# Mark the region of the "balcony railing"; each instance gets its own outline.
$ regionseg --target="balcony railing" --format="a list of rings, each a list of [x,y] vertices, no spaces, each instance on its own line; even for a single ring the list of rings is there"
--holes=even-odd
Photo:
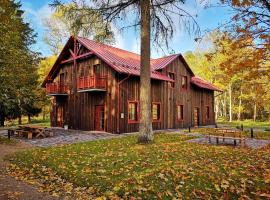
[[[67,94],[68,90],[68,89],[67,85],[63,84],[55,83],[47,83],[46,86],[46,93],[49,95],[63,95]]]
[[[106,90],[107,84],[107,77],[105,76],[86,76],[84,77],[79,77],[77,81],[77,86],[78,90]]]

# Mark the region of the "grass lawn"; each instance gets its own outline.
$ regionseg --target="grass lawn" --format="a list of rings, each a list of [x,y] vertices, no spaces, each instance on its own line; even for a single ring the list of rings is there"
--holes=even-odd
[[[255,123],[253,120],[234,121],[230,122],[229,121],[217,120],[218,125],[219,124],[222,124],[230,126],[235,128],[237,126],[241,126],[241,124],[243,124],[244,128],[257,128],[264,129],[269,128],[270,131],[270,121],[260,122],[256,121]]]
[[[270,132],[260,131],[255,131],[254,129],[253,136],[254,138],[259,139],[270,140]],[[212,128],[191,128],[191,132],[194,133],[209,134],[209,130],[211,131]],[[246,138],[251,138],[251,132],[246,130],[243,132]],[[188,130],[183,131],[187,133],[188,133]]]
[[[0,135],[0,144],[11,145],[15,144],[18,142],[16,140],[10,139],[10,140],[6,137],[1,137]]]
[[[260,150],[254,150],[221,146],[210,146],[184,142],[192,137],[169,134],[157,134],[155,138],[155,143],[147,145],[140,145],[136,143],[136,136],[131,136],[120,138],[67,145],[51,148],[33,150],[17,154],[11,160],[10,174],[34,183],[37,178],[42,184],[42,191],[48,191],[56,195],[63,192],[67,195],[71,193],[79,193],[82,199],[82,193],[92,194],[100,199],[119,197],[130,199],[141,197],[143,199],[170,199],[177,198],[194,199],[198,198],[207,199],[236,199],[240,197],[253,199],[257,198],[266,199],[270,197],[270,147]]]
[[[38,117],[32,117],[31,122],[31,124],[33,124],[46,127],[50,127],[50,119],[48,118],[47,117],[44,121],[41,116],[36,116]],[[17,128],[19,124],[18,123],[18,119],[13,119],[15,120],[6,121],[5,124],[6,127],[10,127]],[[28,120],[27,117],[22,117],[22,125],[28,124]]]

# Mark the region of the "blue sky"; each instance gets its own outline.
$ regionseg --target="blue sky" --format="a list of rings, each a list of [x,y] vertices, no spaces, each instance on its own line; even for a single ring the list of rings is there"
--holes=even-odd
[[[32,48],[37,51],[42,53],[43,56],[47,56],[52,55],[47,45],[43,42],[43,38],[45,33],[45,28],[43,25],[42,21],[49,16],[53,12],[49,5],[53,0],[21,0],[22,9],[25,10],[24,19],[31,24],[31,26],[35,31],[38,35],[36,44]],[[222,7],[214,7],[205,9],[204,7],[207,2],[216,3],[214,2],[218,0],[187,0],[187,3],[184,8],[194,15],[197,15],[196,20],[201,28],[202,36],[206,30],[213,29],[219,25],[226,22],[230,17],[230,12],[228,8]],[[195,35],[190,35],[185,31],[176,26],[176,31],[173,40],[169,42],[169,46],[177,53],[183,53],[190,50],[195,50],[198,46],[200,44],[194,41]],[[139,43],[140,41],[137,33],[134,32],[134,29],[130,29],[121,34],[116,34],[116,41],[115,46],[127,50],[139,53],[140,48]],[[152,53],[152,57],[157,57],[164,56],[163,52],[156,49],[152,48],[151,55]]]

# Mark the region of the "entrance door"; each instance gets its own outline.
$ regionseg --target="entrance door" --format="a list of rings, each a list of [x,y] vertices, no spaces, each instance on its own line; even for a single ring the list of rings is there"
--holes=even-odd
[[[194,108],[194,126],[197,127],[199,126],[199,108],[195,107],[197,108]]]
[[[104,131],[105,125],[105,121],[104,106],[102,105],[97,105],[99,106],[95,106],[95,130],[100,131]]]
[[[60,105],[58,106],[57,107],[57,127],[62,127],[63,125],[63,107],[64,106]]]

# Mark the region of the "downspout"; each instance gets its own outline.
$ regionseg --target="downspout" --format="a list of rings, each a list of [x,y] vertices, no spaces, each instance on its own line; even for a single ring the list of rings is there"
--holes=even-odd
[[[116,110],[117,108],[116,114],[117,118],[116,116],[117,124],[117,133],[118,133],[120,132],[119,128],[120,130],[120,118],[119,120],[120,116],[119,117],[120,112],[119,114],[120,108],[119,109],[120,105],[120,85],[130,77],[130,74],[128,74],[128,76],[120,81],[118,82],[117,95],[117,106]]]

